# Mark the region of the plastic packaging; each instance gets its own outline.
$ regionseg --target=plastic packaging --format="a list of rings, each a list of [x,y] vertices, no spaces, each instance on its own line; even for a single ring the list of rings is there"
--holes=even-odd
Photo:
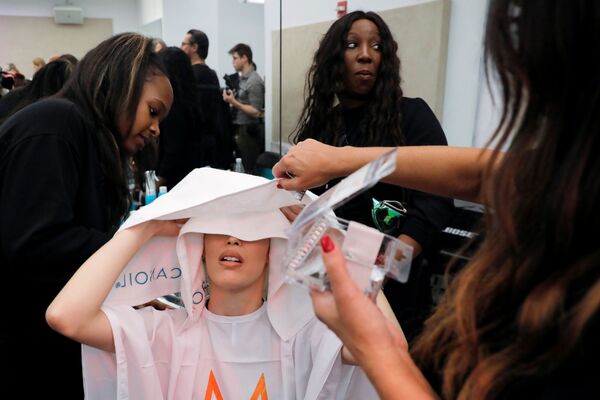
[[[156,199],[157,195],[156,188],[156,180],[157,182],[156,174],[154,170],[145,171],[145,188],[146,186],[145,195],[145,205],[149,204]]]
[[[160,186],[159,189],[158,196],[161,197],[159,196],[163,195],[167,193],[167,186]]]
[[[395,170],[395,150],[383,155],[347,177],[316,200],[304,208],[289,229],[288,252],[284,265],[286,277],[289,281],[306,287],[327,290],[330,286],[322,259],[319,241],[327,233],[342,251],[346,259],[349,271],[353,279],[366,294],[374,298],[381,286],[386,275],[405,283],[410,271],[413,248],[392,236],[386,235],[375,229],[361,224],[336,217],[333,210],[374,185],[380,180]]]
[[[234,170],[234,172],[244,173],[245,171],[245,170],[242,163],[242,159],[238,157],[238,158],[235,159]]]

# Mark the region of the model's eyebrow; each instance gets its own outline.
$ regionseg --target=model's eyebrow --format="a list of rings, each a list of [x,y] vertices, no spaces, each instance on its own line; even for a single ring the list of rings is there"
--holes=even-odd
[[[152,100],[154,100],[158,102],[159,102],[163,112],[167,110],[166,104],[160,99],[161,98],[156,97]]]

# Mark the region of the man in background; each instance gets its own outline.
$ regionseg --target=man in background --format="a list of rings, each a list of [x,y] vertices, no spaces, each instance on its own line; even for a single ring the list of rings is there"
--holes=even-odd
[[[239,89],[236,94],[229,90],[223,90],[223,99],[233,108],[237,111],[234,118],[235,136],[235,141],[246,171],[254,172],[257,157],[265,150],[264,121],[264,96],[265,92],[264,81],[256,71],[256,66],[252,59],[252,51],[249,45],[239,43],[228,52],[232,57],[232,64],[235,70],[240,74]]]
[[[194,84],[197,92],[203,118],[206,124],[207,131],[213,139],[215,144],[215,162],[213,168],[230,169],[233,159],[233,127],[228,111],[228,106],[222,99],[219,81],[216,72],[209,67],[206,63],[209,47],[209,39],[205,33],[196,29],[189,29],[181,43],[180,49],[187,54],[190,60],[195,80]]]
[[[190,29],[186,34],[181,44],[180,48],[187,54],[190,59],[196,83],[200,85],[210,85],[219,88],[219,82],[216,72],[209,67],[206,63],[206,59],[208,55],[209,45],[209,40],[206,34],[200,30]]]

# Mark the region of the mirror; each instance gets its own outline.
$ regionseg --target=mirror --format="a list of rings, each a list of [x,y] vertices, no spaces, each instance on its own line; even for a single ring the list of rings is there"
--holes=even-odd
[[[304,98],[303,94],[305,77],[320,39],[329,27],[338,17],[338,6],[348,12],[358,10],[373,11],[379,14],[389,26],[399,47],[401,66],[402,87],[406,97],[421,97],[426,101],[441,122],[450,145],[461,146],[485,145],[497,122],[499,111],[491,100],[482,69],[483,39],[488,1],[458,0],[361,0],[338,1],[306,0],[301,2],[290,0],[282,0],[281,22],[283,47],[278,42],[278,28],[272,28],[273,80],[270,96],[272,100],[273,118],[271,122],[274,136],[280,131],[285,147],[289,135],[295,128]],[[279,1],[266,1],[266,15],[277,15]],[[282,77],[277,77],[278,54],[282,55]],[[279,119],[279,104],[276,100],[281,92],[283,100],[281,106],[281,119]]]
[[[15,63],[27,78],[33,74],[32,58],[40,56],[46,59],[52,55],[70,52],[79,57],[101,40],[113,33],[137,31],[149,36],[162,37],[168,45],[179,46],[187,29],[196,28],[206,32],[211,40],[207,64],[217,72],[223,86],[222,75],[234,73],[228,49],[239,42],[248,43],[253,51],[258,73],[265,79],[265,150],[285,152],[289,144],[288,138],[296,125],[302,103],[305,75],[321,36],[337,17],[338,0],[266,0],[262,3],[258,0],[109,0],[100,2],[91,0],[0,0],[0,36],[11,39],[0,41],[0,66],[6,69],[9,62]],[[347,13],[358,9],[372,10],[380,14],[394,31],[402,63],[403,88],[407,96],[424,98],[439,118],[451,145],[467,146],[484,144],[498,115],[484,81],[481,64],[483,31],[488,1],[459,0],[352,0],[338,3],[346,4]],[[54,6],[62,2],[65,7],[81,8],[85,19],[83,25],[56,24]]]

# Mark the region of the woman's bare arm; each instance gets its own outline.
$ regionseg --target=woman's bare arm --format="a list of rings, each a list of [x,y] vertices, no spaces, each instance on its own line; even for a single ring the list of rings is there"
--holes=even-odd
[[[477,202],[481,201],[483,173],[494,152],[488,149],[439,146],[403,146],[396,149],[397,169],[383,181],[401,186],[447,197]],[[393,149],[388,147],[337,147],[326,145],[312,139],[308,139],[291,148],[287,154],[273,167],[274,177],[283,178],[279,185],[288,190],[303,190],[321,185],[337,177],[346,176],[383,154]],[[502,159],[502,154],[498,154],[498,160]],[[289,178],[288,171],[294,178]]]
[[[118,276],[134,255],[148,239],[156,235],[177,235],[180,227],[173,221],[151,221],[119,232],[108,242],[89,258],[76,272],[46,310],[46,320],[51,327],[58,332],[76,341],[107,351],[114,352],[114,341],[110,324],[106,316],[100,309]]]

